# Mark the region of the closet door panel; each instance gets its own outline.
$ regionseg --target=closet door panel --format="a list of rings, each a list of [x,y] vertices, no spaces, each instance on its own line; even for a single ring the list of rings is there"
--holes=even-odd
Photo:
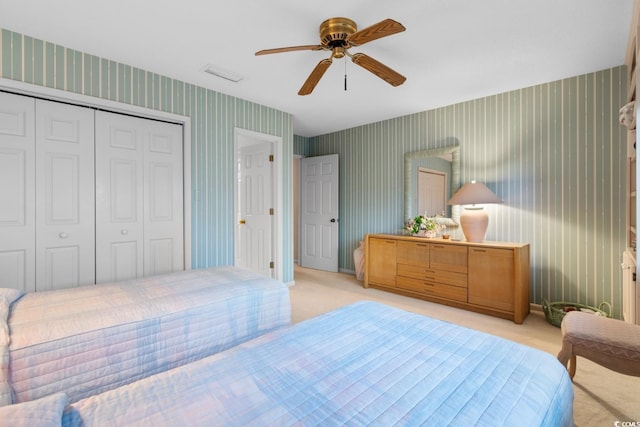
[[[169,238],[165,239],[148,239],[148,250],[145,257],[146,267],[151,274],[150,275],[169,273],[176,270],[172,268],[175,260],[174,251],[174,239]]]
[[[161,122],[147,121],[147,138],[148,144],[145,153],[145,233],[145,275],[155,275],[184,269],[184,248],[183,235],[184,231],[183,214],[183,170],[182,166],[183,156],[182,126]]]
[[[25,291],[35,291],[35,134],[34,130],[35,118],[35,102],[33,98],[0,92],[0,261],[0,287],[16,288]]]
[[[139,119],[123,115],[98,111],[96,115],[96,277],[97,283],[109,282],[130,279],[143,276],[143,231],[143,184],[144,176],[143,171],[144,133]]]
[[[94,154],[94,110],[86,108],[42,100],[36,100],[36,287],[37,291],[67,288],[95,283],[95,233]]]
[[[38,282],[37,286],[39,291],[68,288],[71,282],[74,286],[78,286],[80,280],[80,276],[81,249],[78,244],[71,246],[54,246],[45,248],[43,252],[44,258],[44,267],[46,271],[44,275],[46,282],[42,283]]]
[[[109,267],[112,269],[109,272],[109,281],[119,281],[137,277],[139,276],[141,261],[140,250],[137,240],[131,240],[130,241],[112,242],[110,246],[110,252],[109,256],[112,261]]]

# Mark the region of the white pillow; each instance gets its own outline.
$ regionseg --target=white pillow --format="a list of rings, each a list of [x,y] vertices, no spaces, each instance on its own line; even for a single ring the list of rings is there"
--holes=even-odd
[[[0,426],[25,427],[46,427],[61,426],[62,414],[68,400],[66,394],[62,393],[57,393],[36,400],[0,407]]]

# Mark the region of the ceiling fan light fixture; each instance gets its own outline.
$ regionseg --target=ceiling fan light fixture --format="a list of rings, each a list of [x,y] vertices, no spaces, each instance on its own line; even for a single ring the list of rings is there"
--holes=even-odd
[[[243,80],[243,76],[239,74],[219,67],[212,64],[207,64],[202,69],[204,72],[212,75],[232,82],[237,83],[242,80]]]

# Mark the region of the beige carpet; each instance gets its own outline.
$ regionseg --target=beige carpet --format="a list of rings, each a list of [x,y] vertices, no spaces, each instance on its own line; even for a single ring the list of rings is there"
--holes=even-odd
[[[295,266],[295,285],[290,288],[292,307],[292,321],[297,322],[359,300],[370,300],[388,304],[399,308],[455,323],[463,326],[497,335],[557,355],[561,343],[560,329],[548,324],[541,311],[533,311],[520,326],[510,321],[385,292],[373,289],[364,289],[361,282],[357,281],[353,275],[338,273],[331,273]],[[608,370],[585,359],[578,357],[577,370],[574,380],[574,420],[576,426],[623,426],[622,422],[632,422],[626,426],[640,426],[640,377],[625,376]]]

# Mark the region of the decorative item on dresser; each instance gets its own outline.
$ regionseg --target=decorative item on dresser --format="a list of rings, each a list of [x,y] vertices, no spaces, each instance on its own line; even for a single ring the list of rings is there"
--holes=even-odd
[[[417,237],[382,234],[368,234],[366,238],[365,288],[371,287],[512,320],[520,325],[529,313],[529,244],[491,242],[477,243],[453,241],[437,238],[427,240]]]
[[[438,222],[436,217],[430,217],[426,215],[420,215],[407,221],[404,228],[414,236],[434,238],[444,227]]]

